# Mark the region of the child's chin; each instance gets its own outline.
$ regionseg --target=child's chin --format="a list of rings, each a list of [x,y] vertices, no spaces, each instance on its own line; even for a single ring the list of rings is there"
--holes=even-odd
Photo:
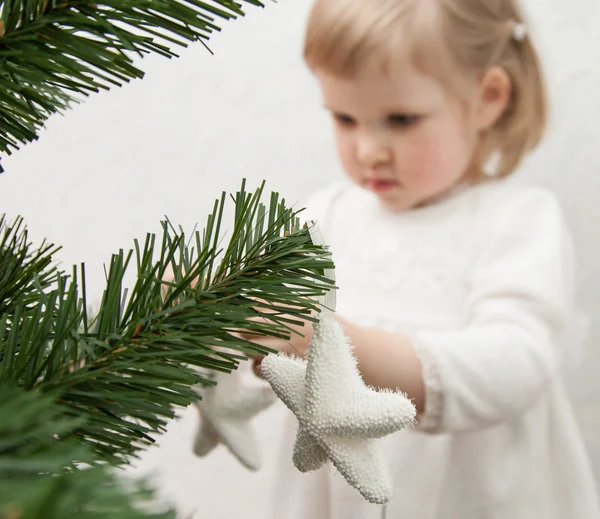
[[[379,195],[378,198],[382,206],[388,210],[392,212],[400,212],[408,210],[418,205],[418,201],[412,200],[407,196],[402,196],[402,194],[397,194],[393,197],[389,196],[385,196]]]

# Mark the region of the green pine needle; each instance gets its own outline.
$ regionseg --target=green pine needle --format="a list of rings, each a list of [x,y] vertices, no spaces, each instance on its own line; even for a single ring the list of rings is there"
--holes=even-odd
[[[143,72],[133,65],[134,57],[155,53],[169,58],[176,56],[172,46],[187,46],[188,42],[207,41],[213,32],[220,30],[217,19],[231,20],[244,15],[242,3],[263,7],[259,0],[205,0],[109,0],[92,2],[80,0],[5,0],[0,3],[0,152],[10,154],[22,144],[33,141],[49,116],[63,111],[83,96],[113,87],[143,76]]]
[[[0,315],[7,314],[13,314],[16,310],[16,305],[20,304],[26,307],[37,304],[39,300],[39,294],[56,282],[58,274],[56,267],[52,262],[52,255],[58,251],[59,247],[44,242],[34,252],[28,238],[28,233],[24,226],[22,218],[17,218],[11,225],[7,224],[5,217],[0,214],[0,264],[2,268],[0,272]]]
[[[72,439],[70,435],[84,424],[83,419],[68,418],[69,410],[56,404],[56,398],[40,391],[26,391],[13,385],[0,385],[0,511],[0,519],[174,519],[174,512],[153,513],[143,512],[142,507],[152,495],[146,490],[134,487],[126,493],[122,483],[118,482],[107,466],[95,464],[95,457],[89,449]],[[89,467],[75,471],[75,463]]]

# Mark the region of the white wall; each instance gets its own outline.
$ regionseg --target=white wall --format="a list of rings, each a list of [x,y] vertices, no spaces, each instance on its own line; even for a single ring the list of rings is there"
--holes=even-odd
[[[92,98],[63,117],[52,118],[38,142],[3,160],[6,173],[0,177],[0,211],[26,216],[33,238],[45,237],[64,246],[60,256],[66,265],[86,261],[92,297],[99,298],[102,282],[102,263],[121,247],[130,247],[134,238],[156,229],[163,214],[189,228],[196,223],[203,224],[214,199],[223,190],[235,190],[244,176],[255,186],[265,177],[268,188],[281,191],[289,201],[302,203],[310,193],[340,175],[333,149],[328,119],[320,108],[319,95],[300,58],[302,30],[309,3],[301,0],[282,0],[263,9],[251,8],[245,20],[231,22],[210,43],[217,56],[210,56],[200,44],[184,51],[180,60],[145,59],[146,79]],[[580,256],[582,297],[594,322],[585,362],[571,382],[578,413],[596,470],[600,473],[600,388],[596,375],[600,370],[600,282],[599,209],[600,137],[600,30],[600,0],[531,0],[527,3],[537,25],[553,86],[555,115],[552,135],[529,162],[525,178],[554,188],[562,200],[574,230]],[[276,453],[267,449],[267,469],[258,475],[249,475],[221,450],[205,460],[194,459],[189,448],[197,416],[189,409],[180,421],[173,422],[159,449],[150,450],[140,464],[141,472],[159,468],[159,483],[164,493],[197,518],[263,517],[264,487],[269,488],[269,463]],[[266,448],[277,439],[282,410],[276,407],[256,421]],[[229,498],[235,494],[243,496],[238,502]]]

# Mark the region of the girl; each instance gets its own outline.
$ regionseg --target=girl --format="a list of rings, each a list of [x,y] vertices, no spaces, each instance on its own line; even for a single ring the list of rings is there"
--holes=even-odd
[[[350,181],[317,194],[310,205],[311,217],[318,220],[333,253],[339,290],[337,314],[353,344],[363,378],[371,387],[399,389],[413,399],[418,411],[418,426],[384,440],[397,489],[385,512],[390,519],[600,519],[594,480],[559,371],[574,347],[573,262],[570,237],[555,197],[541,189],[515,187],[507,180],[530,150],[539,143],[546,121],[545,93],[538,60],[516,0],[316,0],[308,22],[304,55],[321,88],[325,106],[333,116],[339,156]],[[291,464],[293,429],[282,452],[282,473],[275,488],[275,519],[367,519],[380,517],[381,508],[367,503],[331,469],[305,475],[296,471]],[[303,356],[312,332],[308,322],[290,343],[267,339],[269,347]]]

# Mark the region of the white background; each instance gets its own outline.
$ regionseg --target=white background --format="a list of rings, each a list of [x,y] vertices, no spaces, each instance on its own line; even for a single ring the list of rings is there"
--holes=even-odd
[[[37,141],[2,162],[7,172],[0,177],[0,212],[26,216],[33,239],[46,238],[65,247],[59,254],[65,268],[85,260],[92,299],[99,299],[102,285],[102,266],[118,248],[131,248],[133,237],[143,238],[146,232],[157,230],[164,215],[189,229],[198,222],[202,226],[214,200],[224,190],[235,190],[245,176],[254,187],[264,178],[268,189],[280,191],[290,202],[302,204],[310,193],[340,176],[327,117],[321,108],[318,92],[300,57],[302,34],[309,3],[304,0],[282,0],[263,9],[249,8],[247,18],[227,24],[210,45],[217,55],[211,56],[200,44],[183,51],[179,60],[150,57],[143,62],[146,78],[110,92],[97,95],[64,116],[55,116]],[[600,0],[531,0],[527,3],[547,68],[553,99],[553,123],[548,139],[523,169],[523,179],[549,186],[561,197],[579,250],[581,298],[593,322],[583,365],[570,376],[570,387],[595,470],[600,475],[600,351],[600,229],[600,123]],[[213,519],[239,517],[262,519],[270,485],[270,471],[283,410],[276,406],[255,421],[265,450],[265,469],[257,475],[244,471],[221,449],[203,461],[194,458],[190,450],[196,419],[195,411],[187,409],[139,464],[139,472],[157,471],[162,495],[176,503],[182,511]]]

